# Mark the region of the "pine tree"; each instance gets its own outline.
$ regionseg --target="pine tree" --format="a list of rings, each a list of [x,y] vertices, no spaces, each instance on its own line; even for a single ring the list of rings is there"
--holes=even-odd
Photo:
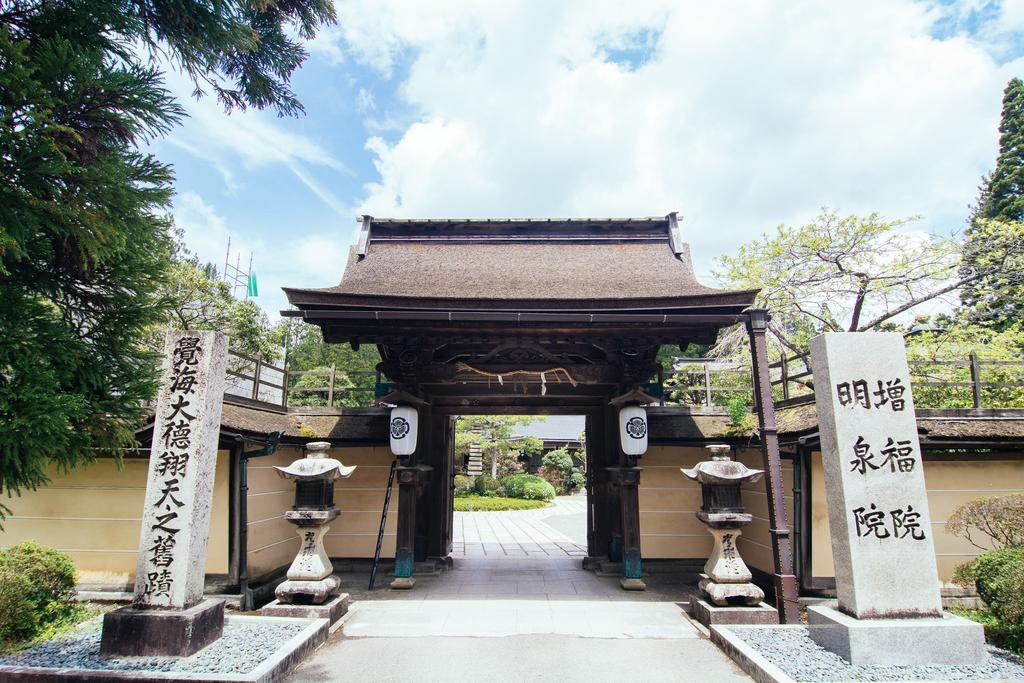
[[[166,213],[173,190],[171,169],[138,147],[168,132],[184,114],[165,87],[157,63],[158,54],[191,75],[199,90],[212,90],[226,107],[272,107],[285,116],[302,110],[288,86],[289,76],[306,55],[292,36],[293,25],[306,38],[334,16],[330,0],[268,0],[260,2],[169,0],[12,0],[0,4],[0,489],[9,495],[45,483],[50,468],[67,469],[103,454],[119,457],[130,446],[157,386],[156,357],[145,348],[145,332],[165,318],[168,303],[160,291],[166,286],[173,248]]]
[[[1024,84],[1018,77],[1010,80],[1004,92],[1000,127],[999,152],[995,168],[984,180],[979,189],[979,197],[968,227],[964,247],[964,259],[961,275],[970,279],[961,291],[961,300],[971,321],[1002,329],[1020,319],[1024,311],[1024,205]]]

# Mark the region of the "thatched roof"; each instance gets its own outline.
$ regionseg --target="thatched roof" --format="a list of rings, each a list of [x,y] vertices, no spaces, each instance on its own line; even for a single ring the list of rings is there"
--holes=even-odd
[[[757,291],[723,291],[697,283],[687,245],[670,241],[667,219],[605,219],[601,221],[420,221],[376,220],[364,256],[354,246],[340,284],[322,289],[285,289],[292,305],[391,306],[410,305],[435,308],[476,308],[525,310],[647,308],[705,306],[745,307],[751,304]]]

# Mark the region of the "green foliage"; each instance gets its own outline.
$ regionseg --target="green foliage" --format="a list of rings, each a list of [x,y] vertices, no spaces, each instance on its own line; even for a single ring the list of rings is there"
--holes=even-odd
[[[542,478],[534,475],[524,474],[514,474],[502,480],[501,485],[507,497],[512,498],[539,500],[552,500],[556,494],[554,487]]]
[[[482,474],[475,477],[473,483],[473,489],[476,494],[484,496],[489,495],[495,495],[502,487],[496,479],[487,474]]]
[[[735,289],[761,289],[756,302],[773,313],[772,334],[789,350],[805,350],[809,338],[820,332],[876,330],[901,313],[958,288],[959,247],[955,242],[934,236],[916,236],[911,239],[902,230],[911,220],[886,220],[877,214],[842,216],[826,208],[812,222],[800,227],[779,226],[776,231],[740,248],[738,254],[721,256],[714,273],[721,283]],[[740,329],[732,340],[737,347],[746,334]]]
[[[104,453],[116,457],[134,444],[134,429],[145,419],[147,402],[157,390],[156,357],[145,343],[163,321],[168,302],[161,292],[167,283],[172,247],[166,213],[172,193],[172,170],[138,148],[167,133],[184,114],[165,87],[156,59],[169,61],[191,77],[198,93],[209,86],[226,107],[274,107],[282,115],[302,111],[287,83],[305,55],[294,36],[309,40],[320,26],[335,18],[330,0],[225,1],[209,3],[143,0],[127,3],[116,0],[17,0],[0,4],[0,337],[0,412],[6,420],[0,435],[0,486],[8,495],[46,483],[48,465],[67,470]],[[256,321],[251,312],[239,311],[239,328]]]
[[[983,625],[986,641],[996,646],[1006,649],[1019,655],[1024,655],[1024,623],[1011,623],[1003,621],[986,609],[980,610],[954,607],[949,610],[960,616],[970,619]]]
[[[550,483],[558,491],[569,493],[585,484],[585,476],[582,470],[574,465],[572,454],[565,448],[550,451],[542,458],[543,470],[543,478]]]
[[[459,474],[454,477],[453,488],[454,497],[462,497],[470,495],[474,490],[474,479],[466,475]]]
[[[557,493],[553,485],[542,479],[539,481],[528,481],[523,484],[522,491],[522,498],[528,500],[551,500],[555,497]]]
[[[983,182],[974,218],[1024,221],[1024,82],[1015,77],[1009,81],[1004,91],[1000,128],[999,153],[995,168]]]
[[[539,509],[549,505],[543,500],[530,500],[501,497],[466,496],[454,498],[454,511],[498,511]]]
[[[178,243],[169,274],[169,279],[161,290],[164,300],[169,301],[169,309],[162,324],[153,326],[148,337],[151,348],[159,353],[163,348],[163,333],[166,328],[179,329],[214,330],[223,332],[229,336],[232,349],[250,357],[262,356],[264,360],[275,361],[279,354],[268,318],[255,302],[234,299],[227,283],[217,280],[214,269],[201,265]],[[252,373],[252,367],[236,368]]]
[[[960,408],[972,405],[971,372],[966,362],[972,350],[981,361],[1021,361],[1024,356],[1024,329],[1019,322],[1001,330],[965,323],[941,332],[924,332],[907,338],[907,360],[924,363],[912,367],[914,382],[935,382],[934,386],[914,385],[914,404],[920,408]],[[1011,365],[982,365],[981,381],[989,383],[1002,383],[1010,386],[983,387],[982,402],[986,408],[1019,407],[1024,405],[1024,386],[1012,386],[1013,383],[1024,381],[1024,367]],[[950,365],[949,361],[957,361],[960,365]]]
[[[65,470],[104,452],[115,456],[134,443],[134,429],[145,418],[145,404],[157,388],[155,357],[138,343],[149,327],[161,320],[165,303],[156,292],[164,281],[171,247],[166,219],[156,214],[169,205],[172,175],[169,168],[134,147],[167,131],[183,114],[160,85],[158,72],[128,60],[112,60],[96,42],[77,33],[81,20],[66,24],[56,20],[66,12],[58,2],[52,12],[35,3],[19,25],[0,21],[0,233],[0,399],[5,428],[0,431],[0,485],[8,494],[45,484],[48,463]]]
[[[542,449],[542,441],[535,437],[513,438],[516,428],[543,419],[535,416],[460,416],[456,422],[455,447],[456,456],[459,461],[468,455],[470,444],[480,444],[485,469],[491,470],[493,462],[498,475],[502,478],[521,470],[518,460],[521,454],[537,453]]]
[[[986,604],[990,613],[1002,622],[1018,624],[1024,622],[1024,547],[1006,547],[987,552],[968,563],[957,568],[953,580],[965,586],[973,585]]]
[[[963,537],[977,547],[984,549],[994,547],[1024,547],[1024,494],[1012,494],[1000,496],[976,498],[958,506],[948,518],[945,527],[946,532]],[[987,541],[987,546],[980,545],[979,541]]]
[[[1019,323],[1024,316],[1024,237],[1024,220],[987,219],[975,218],[967,230],[964,248],[964,264],[960,271],[963,276],[972,278],[961,291],[961,300],[967,310],[967,318],[972,322],[997,329],[1002,329]]]
[[[288,402],[290,406],[326,406],[329,398],[330,368],[320,367],[309,371],[317,374],[302,374],[291,386]],[[344,371],[335,370],[333,406],[355,407],[366,404],[365,395],[372,392],[345,392],[356,386]],[[317,389],[317,391],[294,391],[297,389]]]
[[[999,328],[1024,318],[1024,218],[1024,83],[1018,78],[1012,78],[1004,90],[1000,128],[999,153],[994,170],[984,179],[980,189],[979,198],[967,230],[963,272],[977,277],[961,290],[961,299],[972,321]]]
[[[287,363],[291,371],[313,371],[328,372],[333,363],[338,375],[344,375],[350,387],[373,388],[375,371],[381,359],[375,346],[364,346],[355,352],[349,345],[325,343],[319,328],[296,319],[285,319],[273,329],[273,338],[277,346],[288,348]],[[347,394],[344,399],[336,398],[336,405],[353,406],[371,406],[375,397],[372,391],[360,391]],[[289,399],[294,405],[326,405],[326,393],[322,397],[323,403],[307,403],[295,393],[293,398],[304,402],[296,403]],[[321,377],[318,384],[308,384],[309,387],[328,385],[327,378]]]
[[[0,550],[0,645],[7,648],[19,642],[35,638],[53,629],[76,621],[85,610],[75,601],[76,572],[72,560],[64,553],[28,541]]]

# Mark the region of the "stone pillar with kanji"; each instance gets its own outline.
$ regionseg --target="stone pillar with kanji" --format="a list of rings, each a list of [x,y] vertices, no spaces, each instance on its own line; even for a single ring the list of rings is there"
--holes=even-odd
[[[910,377],[902,336],[897,333],[829,333],[813,338],[810,345],[838,602],[808,608],[809,633],[817,643],[857,665],[918,665],[970,663],[985,655],[983,626],[943,611],[934,545],[934,529],[930,515]]]
[[[153,423],[153,434],[142,519],[133,604],[105,614],[100,650],[106,655],[159,655],[188,656],[222,636],[224,600],[203,600],[208,539],[229,339],[221,333],[206,331],[180,331],[167,334],[158,400]]]

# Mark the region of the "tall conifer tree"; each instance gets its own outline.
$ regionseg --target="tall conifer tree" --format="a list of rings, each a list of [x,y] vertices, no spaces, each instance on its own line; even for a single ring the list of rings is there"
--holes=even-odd
[[[166,280],[172,247],[166,213],[172,193],[172,170],[138,148],[143,142],[168,132],[184,113],[163,85],[157,54],[192,76],[198,90],[214,93],[227,109],[243,107],[274,108],[284,116],[302,110],[287,82],[305,55],[292,30],[307,38],[335,16],[330,0],[223,0],[11,0],[0,3],[0,489],[9,494],[44,483],[52,465],[64,470],[103,454],[118,456],[130,445],[156,387],[156,358],[144,348],[144,332],[164,318],[166,303],[158,291]]]
[[[975,276],[962,289],[961,298],[970,319],[974,322],[1002,329],[1020,319],[1024,313],[1024,177],[1024,82],[1015,77],[1006,85],[1002,105],[998,158],[994,169],[984,180],[979,189],[979,197],[967,230],[962,274]]]

